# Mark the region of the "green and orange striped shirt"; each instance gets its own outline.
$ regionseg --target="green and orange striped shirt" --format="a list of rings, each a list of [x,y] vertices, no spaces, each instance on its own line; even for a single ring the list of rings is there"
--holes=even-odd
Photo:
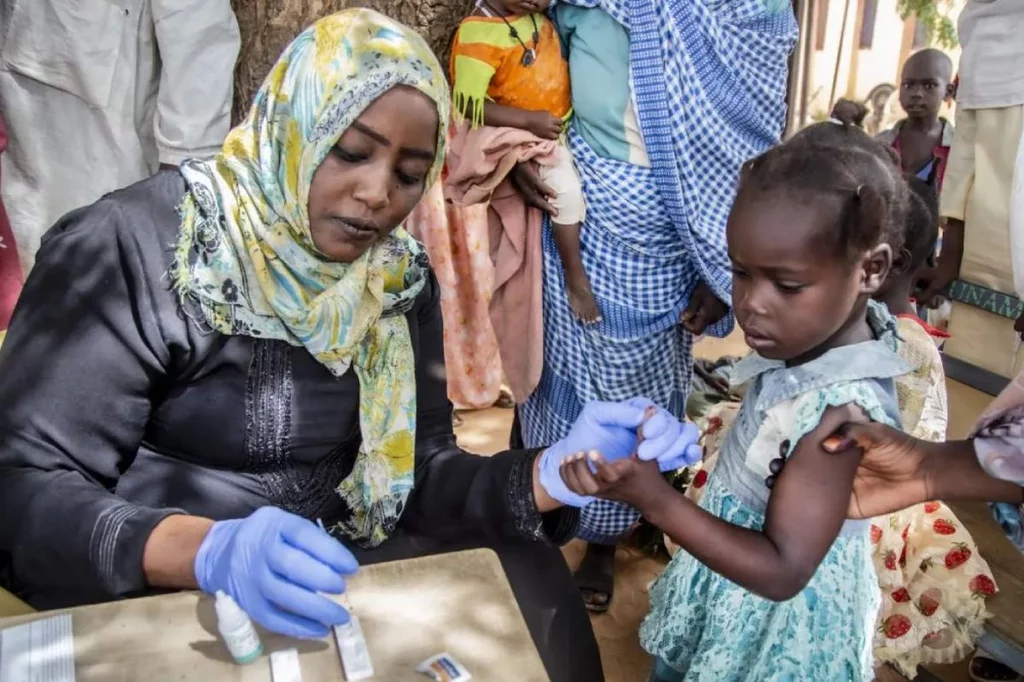
[[[558,118],[567,118],[571,113],[571,89],[567,62],[562,55],[559,37],[551,21],[541,13],[507,18],[508,24],[500,17],[471,16],[463,20],[456,34],[451,55],[450,68],[455,109],[459,115],[471,115],[473,127],[483,124],[483,106],[486,101],[526,110],[547,111]],[[524,44],[535,49],[537,59],[529,66],[522,64]],[[537,45],[533,46],[534,22],[538,33]],[[515,29],[522,43],[511,35],[509,25]]]

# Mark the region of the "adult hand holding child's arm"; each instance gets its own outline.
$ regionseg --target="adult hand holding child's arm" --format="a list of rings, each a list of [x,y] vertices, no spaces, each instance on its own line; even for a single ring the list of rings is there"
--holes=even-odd
[[[851,421],[842,425],[822,446],[831,453],[842,454],[858,451],[862,454],[855,477],[848,512],[849,518],[869,518],[894,512],[930,500],[972,500],[1020,503],[1024,497],[1023,489],[1016,483],[993,478],[982,469],[972,440],[965,440],[936,443],[919,440],[889,426],[861,421]]]

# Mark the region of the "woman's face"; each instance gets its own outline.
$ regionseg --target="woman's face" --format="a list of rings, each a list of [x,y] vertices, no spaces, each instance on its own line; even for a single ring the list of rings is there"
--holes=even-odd
[[[313,242],[320,252],[335,262],[353,262],[379,240],[391,233],[410,213],[424,193],[426,178],[434,162],[439,121],[436,104],[420,91],[399,85],[376,99],[343,134],[314,175],[309,190],[308,211]]]

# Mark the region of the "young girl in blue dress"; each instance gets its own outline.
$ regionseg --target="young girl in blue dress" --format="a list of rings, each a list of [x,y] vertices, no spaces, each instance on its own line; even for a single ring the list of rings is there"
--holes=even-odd
[[[656,660],[651,682],[856,682],[873,680],[871,652],[879,599],[867,521],[845,521],[858,457],[825,453],[821,442],[845,421],[867,419],[900,426],[893,379],[911,369],[894,353],[896,322],[883,306],[869,300],[885,280],[900,243],[909,192],[891,153],[857,128],[823,122],[746,164],[726,231],[733,270],[733,310],[753,353],[736,366],[735,383],[750,386],[698,506],[677,492],[659,474],[656,466],[634,459],[606,463],[597,452],[577,455],[563,464],[562,478],[576,493],[633,504],[682,548],[651,590],[651,611],[640,631],[642,645]]]

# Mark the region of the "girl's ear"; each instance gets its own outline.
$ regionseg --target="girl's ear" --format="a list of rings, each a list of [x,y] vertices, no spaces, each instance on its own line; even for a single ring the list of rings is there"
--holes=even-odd
[[[897,275],[903,275],[910,271],[912,254],[905,248],[901,248],[899,252],[894,255],[891,267],[890,274]]]
[[[862,273],[861,294],[871,296],[877,293],[881,288],[893,267],[893,254],[892,247],[887,244],[882,244],[872,248],[864,254],[861,265]]]

